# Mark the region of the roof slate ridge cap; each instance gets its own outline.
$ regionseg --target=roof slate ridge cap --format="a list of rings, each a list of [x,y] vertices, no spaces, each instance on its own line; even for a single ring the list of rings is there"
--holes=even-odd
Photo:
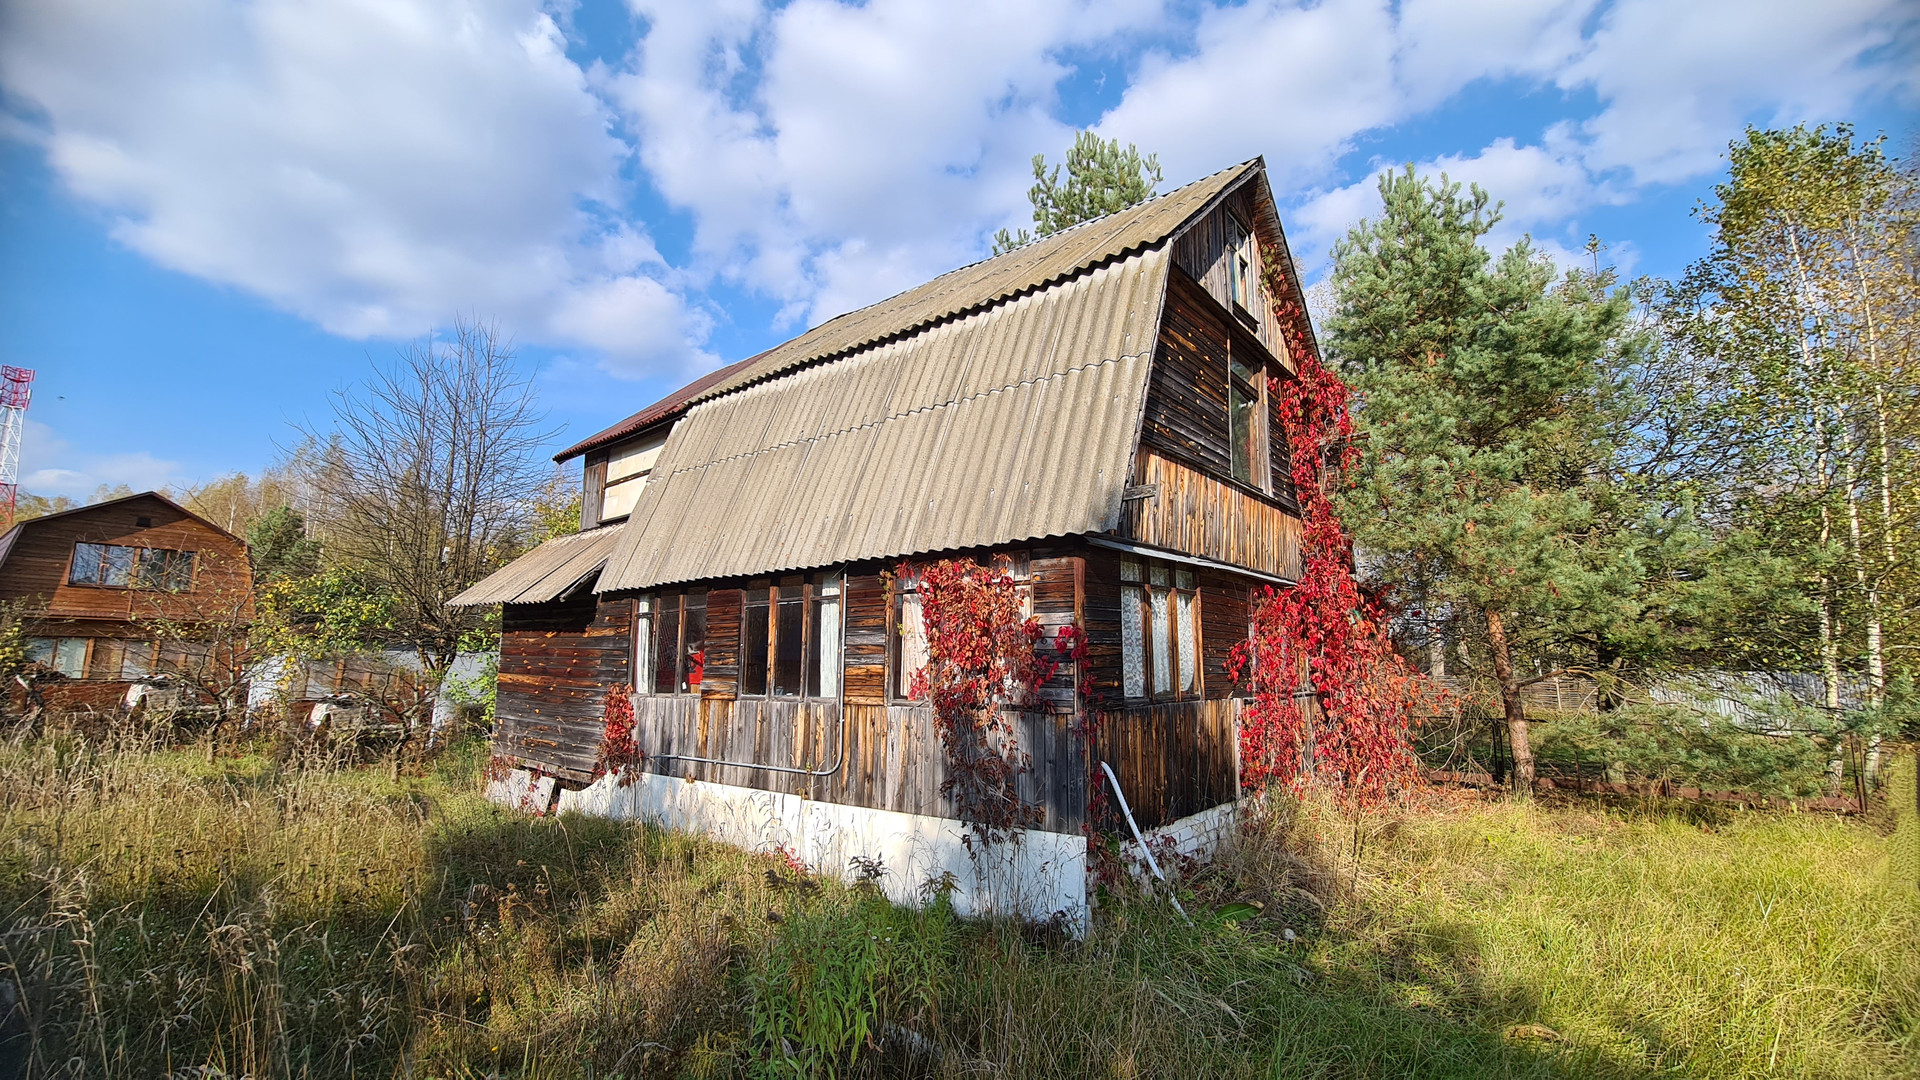
[[[1120,353],[1088,361],[1049,374],[996,385],[988,389],[887,414],[878,419],[820,434],[810,435],[693,464],[666,474],[664,480],[728,462],[749,458],[809,442],[815,442],[851,434],[915,415],[958,406],[976,400],[1023,387],[1032,386],[1107,365],[1152,355],[1150,349],[1143,352]]]
[[[1115,263],[1164,246],[1172,236],[1186,226],[1184,221],[1156,239],[1137,243],[1052,277],[1028,284],[1015,291],[996,295],[967,307],[949,310],[883,335],[851,344],[833,352],[803,360],[790,367],[772,372],[746,383],[722,390],[709,389],[688,402],[689,409],[829,363],[845,359],[877,347],[882,347],[949,322],[983,313],[1003,304],[1013,303],[1040,291],[1061,285],[1106,268]],[[1195,181],[1183,188],[1211,179],[1216,173]],[[866,309],[862,308],[834,318],[841,318]]]

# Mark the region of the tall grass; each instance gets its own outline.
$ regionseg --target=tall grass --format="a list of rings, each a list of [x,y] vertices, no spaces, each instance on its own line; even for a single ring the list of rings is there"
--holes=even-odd
[[[1356,820],[1319,806],[1278,803],[1255,817],[1238,847],[1185,884],[1192,925],[1130,888],[1108,892],[1089,935],[957,919],[939,898],[917,911],[888,906],[871,887],[805,879],[782,862],[655,829],[585,818],[529,819],[491,807],[474,794],[483,748],[469,746],[396,779],[389,769],[286,768],[265,755],[224,757],[52,735],[0,745],[0,1009],[12,995],[24,1006],[0,1030],[0,1060],[31,1076],[157,1077],[203,1066],[248,1076],[1462,1076],[1919,1076],[1920,906],[1883,874],[1884,840],[1862,825],[1816,816],[1441,801]]]

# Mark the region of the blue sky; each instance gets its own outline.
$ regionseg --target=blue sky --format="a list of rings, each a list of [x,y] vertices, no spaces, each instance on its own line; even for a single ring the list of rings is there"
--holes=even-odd
[[[1160,153],[1169,187],[1264,153],[1296,252],[1317,277],[1331,242],[1375,205],[1371,177],[1404,161],[1480,182],[1508,204],[1499,244],[1525,233],[1563,259],[1596,232],[1626,272],[1676,275],[1707,241],[1688,213],[1720,175],[1725,147],[1748,124],[1849,121],[1906,153],[1920,124],[1920,7],[1900,0],[1571,0],[1243,2],[1019,0],[663,4],[650,0],[0,1],[0,361],[39,371],[22,464],[25,491],[85,497],[99,484],[187,485],[269,464],[301,419],[324,425],[330,398],[408,340],[464,314],[493,319],[512,336],[563,444],[619,419],[691,377],[984,254],[994,229],[1027,223],[1028,159],[1058,155],[1082,126]]]

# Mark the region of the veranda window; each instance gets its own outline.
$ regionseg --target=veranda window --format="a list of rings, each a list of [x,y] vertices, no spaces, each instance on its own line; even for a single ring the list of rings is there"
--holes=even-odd
[[[829,573],[790,578],[745,589],[741,635],[741,695],[746,696],[837,698],[841,687],[843,613],[841,576]]]
[[[1127,557],[1120,560],[1123,691],[1125,698],[1140,700],[1169,700],[1194,697],[1200,693],[1197,589],[1193,570],[1153,561]]]
[[[703,678],[706,650],[706,595],[705,591],[645,596],[635,600],[633,657],[634,685],[637,693],[669,694],[699,692]]]

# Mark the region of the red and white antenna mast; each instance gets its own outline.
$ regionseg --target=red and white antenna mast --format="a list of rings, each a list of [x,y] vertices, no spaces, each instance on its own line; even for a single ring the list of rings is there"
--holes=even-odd
[[[0,499],[4,499],[4,507],[0,507],[0,515],[4,515],[5,527],[11,527],[15,518],[21,448],[26,413],[31,397],[31,385],[35,374],[33,370],[10,366],[0,366]]]

